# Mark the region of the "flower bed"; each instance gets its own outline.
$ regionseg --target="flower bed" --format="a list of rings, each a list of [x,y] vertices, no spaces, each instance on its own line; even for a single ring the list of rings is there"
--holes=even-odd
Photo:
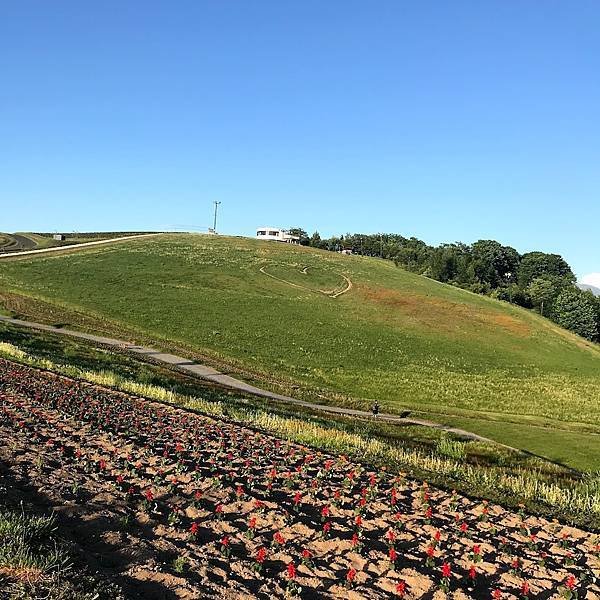
[[[189,566],[188,585],[213,585],[246,597],[266,593],[272,596],[391,597],[417,598],[448,594],[461,598],[598,597],[599,546],[595,537],[587,532],[439,490],[398,474],[372,468],[239,426],[0,360],[0,434],[35,451],[84,483],[89,479],[100,489],[111,489],[110,499],[124,509],[134,523],[149,528],[165,545],[171,545]]]

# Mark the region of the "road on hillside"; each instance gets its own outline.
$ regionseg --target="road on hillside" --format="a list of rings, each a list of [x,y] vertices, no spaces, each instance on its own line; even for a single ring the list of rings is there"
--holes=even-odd
[[[372,418],[372,413],[364,411],[308,402],[262,389],[189,359],[152,348],[140,346],[122,340],[75,331],[38,323],[26,321],[0,315],[0,320],[13,325],[87,340],[95,343],[112,347],[176,368],[200,378],[240,392],[296,405],[315,411],[360,418]],[[502,446],[518,452],[522,451],[468,431],[417,418],[409,418],[387,413],[380,413],[377,418],[381,421],[405,425],[407,424],[423,426],[437,429],[454,434],[468,440],[487,442]]]
[[[1,234],[9,238],[15,242],[14,246],[0,248],[0,254],[11,253],[18,253],[16,252],[31,250],[37,246],[36,242],[32,239],[28,237],[22,235],[16,234]]]
[[[10,234],[17,242],[19,246],[19,250],[27,250],[34,249],[38,244],[32,239],[28,237],[22,235],[16,234]]]
[[[46,253],[59,252],[72,252],[84,248],[106,244],[114,243],[122,241],[161,235],[161,233],[150,233],[148,234],[143,234],[100,240],[69,245],[48,247],[48,248],[29,250],[0,254],[0,259],[15,259],[24,256],[28,256]],[[24,237],[22,236],[12,236],[15,237]]]

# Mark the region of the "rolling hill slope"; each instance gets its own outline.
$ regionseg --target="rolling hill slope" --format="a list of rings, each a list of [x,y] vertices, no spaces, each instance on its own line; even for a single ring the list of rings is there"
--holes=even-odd
[[[313,249],[237,238],[168,235],[65,255],[6,261],[0,265],[0,290],[40,299],[132,331],[187,348],[245,371],[248,375],[288,392],[299,385],[334,402],[368,407],[374,398],[389,412],[410,408],[450,424],[467,424],[470,429],[514,445],[518,425],[538,428],[522,446],[566,462],[578,451],[586,461],[588,433],[600,433],[600,351],[594,346],[527,311],[417,276],[378,259],[343,256]],[[561,442],[553,449],[545,434],[551,428],[561,429]]]

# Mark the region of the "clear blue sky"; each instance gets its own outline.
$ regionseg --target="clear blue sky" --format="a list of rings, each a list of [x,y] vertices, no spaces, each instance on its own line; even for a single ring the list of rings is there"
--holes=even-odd
[[[432,243],[493,238],[525,251],[533,249],[561,252],[579,274],[600,270],[600,4],[597,0],[431,1],[233,1],[17,1],[0,3],[0,230],[116,230],[208,227],[212,221],[212,200],[221,200],[221,232],[252,235],[258,225],[297,226],[323,234],[388,231],[414,235]]]

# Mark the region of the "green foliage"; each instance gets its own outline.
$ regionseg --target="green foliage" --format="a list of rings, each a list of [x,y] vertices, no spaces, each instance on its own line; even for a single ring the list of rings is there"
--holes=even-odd
[[[574,287],[570,287],[562,291],[557,298],[554,307],[554,317],[557,323],[563,327],[589,340],[596,340],[599,332],[598,328],[596,304],[588,295]]]
[[[503,246],[498,242],[491,240],[481,240],[471,245],[471,252],[474,274],[477,280],[483,283],[487,283],[492,289],[504,286],[515,273],[519,266],[520,256],[518,252],[513,248],[507,246]]]
[[[519,266],[517,278],[520,286],[524,289],[536,278],[543,277],[553,277],[571,283],[575,283],[576,279],[570,267],[563,258],[555,254],[548,254],[541,252],[531,252],[523,255]]]
[[[320,235],[318,231],[315,231],[310,238],[309,245],[312,247],[316,248],[320,248],[321,246],[322,241]]]
[[[555,296],[556,290],[552,281],[546,277],[535,277],[529,284],[526,290],[534,306],[539,308],[540,314],[544,315],[544,307],[548,308],[549,305]]]
[[[288,230],[289,235],[298,236],[300,245],[307,246],[310,242],[307,232],[303,229],[298,227],[293,227]]]
[[[0,505],[0,597],[9,600],[35,600],[42,598],[49,600],[93,600],[101,597],[119,599],[123,596],[116,587],[96,579],[80,570],[75,577],[72,558],[65,546],[57,537],[57,526],[54,516],[36,515],[22,509],[16,510],[6,507],[3,501]]]
[[[180,574],[184,573],[188,565],[187,559],[183,556],[178,556],[173,560],[172,565],[174,572]]]
[[[458,460],[464,459],[466,456],[465,444],[459,441],[451,439],[448,435],[443,435],[436,445],[436,452],[442,456]]]

